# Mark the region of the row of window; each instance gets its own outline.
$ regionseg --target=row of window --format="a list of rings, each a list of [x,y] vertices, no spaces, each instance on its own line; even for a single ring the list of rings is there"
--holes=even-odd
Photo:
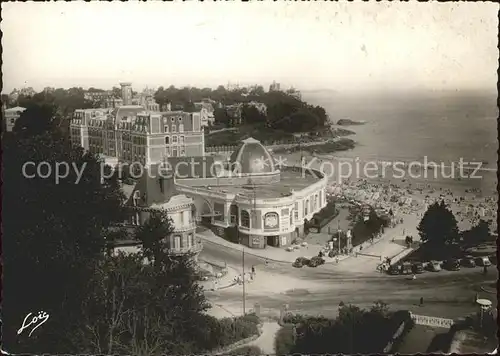
[[[185,147],[171,147],[173,148],[167,147],[165,150],[165,155],[168,157],[179,157],[186,156],[186,152]]]
[[[179,144],[184,144],[185,142],[185,137],[183,136],[178,136],[174,135],[172,136],[172,140],[170,143],[170,136],[166,136],[165,139],[165,144],[168,145],[172,143],[174,144],[181,143]]]
[[[171,127],[171,131],[172,133],[177,132],[177,128],[175,124],[172,124]],[[179,124],[179,132],[184,132],[184,126],[181,122],[181,124]],[[164,125],[164,132],[167,133],[169,132],[169,126]]]

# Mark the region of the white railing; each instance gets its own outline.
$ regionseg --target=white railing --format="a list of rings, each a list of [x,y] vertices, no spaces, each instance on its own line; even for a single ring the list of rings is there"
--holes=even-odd
[[[445,318],[427,316],[421,315],[417,315],[412,313],[411,316],[412,320],[418,325],[423,325],[437,327],[449,328],[450,327],[454,324],[454,320]]]

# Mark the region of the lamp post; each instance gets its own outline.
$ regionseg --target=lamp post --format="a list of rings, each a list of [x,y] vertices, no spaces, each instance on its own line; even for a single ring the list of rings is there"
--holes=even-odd
[[[237,218],[236,224],[236,229],[237,239],[242,247],[242,293],[243,311],[243,315],[247,314],[246,313],[246,305],[245,284],[245,251],[240,234],[239,233],[239,226],[238,222],[239,216]]]

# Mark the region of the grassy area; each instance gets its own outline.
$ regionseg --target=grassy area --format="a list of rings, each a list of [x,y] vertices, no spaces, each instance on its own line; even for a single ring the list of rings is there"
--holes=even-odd
[[[284,153],[302,151],[306,151],[311,153],[322,154],[327,154],[332,153],[338,151],[343,151],[355,148],[355,141],[351,139],[346,138],[342,138],[336,141],[331,141],[323,143],[314,144],[306,146],[298,146],[290,148],[284,148],[274,149],[274,153]]]

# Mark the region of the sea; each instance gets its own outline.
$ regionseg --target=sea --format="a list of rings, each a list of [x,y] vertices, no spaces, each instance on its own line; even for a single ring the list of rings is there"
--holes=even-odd
[[[458,162],[460,158],[467,162],[482,162],[482,167],[496,169],[498,148],[497,127],[498,112],[497,103],[497,94],[474,91],[449,91],[427,92],[423,91],[390,93],[343,93],[335,91],[326,90],[303,93],[303,100],[310,104],[323,106],[334,124],[340,119],[349,119],[355,121],[365,121],[364,125],[342,126],[357,133],[348,137],[356,141],[356,147],[348,151],[336,152],[335,155],[344,157],[388,161],[423,161],[425,156],[428,162],[445,163]],[[472,186],[476,187],[485,185],[496,188],[496,171],[484,172],[484,179],[480,182],[471,182]]]

